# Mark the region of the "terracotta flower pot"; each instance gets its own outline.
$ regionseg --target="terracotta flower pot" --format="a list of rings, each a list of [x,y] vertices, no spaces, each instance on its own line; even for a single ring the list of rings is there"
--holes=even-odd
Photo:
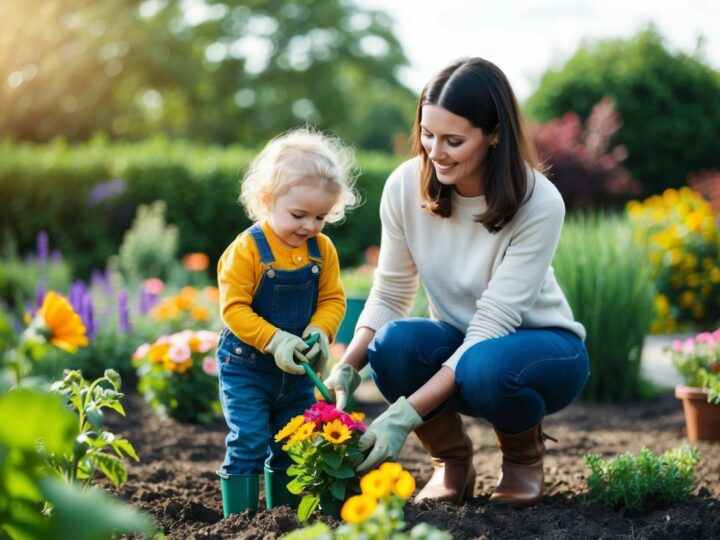
[[[707,400],[707,391],[702,388],[679,385],[675,387],[675,397],[682,400],[687,431],[688,439],[691,441],[705,440],[710,441],[720,441],[720,404],[710,403]]]

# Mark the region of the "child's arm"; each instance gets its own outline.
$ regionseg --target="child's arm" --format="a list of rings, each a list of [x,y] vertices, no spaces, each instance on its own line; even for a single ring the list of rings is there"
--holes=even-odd
[[[253,296],[259,282],[262,270],[257,249],[254,242],[248,234],[242,234],[228,247],[218,262],[218,278],[220,310],[223,321],[233,333],[242,341],[259,350],[264,351],[277,329],[253,311],[251,307]]]

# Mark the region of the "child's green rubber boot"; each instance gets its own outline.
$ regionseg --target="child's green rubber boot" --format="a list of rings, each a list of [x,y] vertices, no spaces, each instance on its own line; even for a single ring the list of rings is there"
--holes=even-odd
[[[224,518],[232,514],[240,513],[247,509],[257,511],[259,494],[259,475],[245,475],[231,476],[219,471],[217,472],[220,477]]]
[[[299,497],[289,492],[286,487],[290,479],[284,471],[273,471],[265,466],[264,472],[266,499],[266,503],[267,509],[283,505],[287,505],[293,508],[297,508],[299,503]]]

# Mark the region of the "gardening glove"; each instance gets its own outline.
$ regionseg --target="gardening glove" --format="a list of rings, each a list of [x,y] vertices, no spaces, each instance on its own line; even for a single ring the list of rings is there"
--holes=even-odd
[[[319,334],[319,340],[308,351],[304,353],[306,358],[317,371],[321,371],[329,358],[329,340],[327,335],[323,330],[316,326],[311,324],[306,327],[301,335],[304,340],[315,334]]]
[[[421,425],[424,421],[402,395],[382,414],[371,424],[359,440],[358,447],[363,452],[372,447],[372,449],[365,459],[355,470],[359,473],[363,473],[374,468],[381,463],[387,460],[396,460],[399,453],[409,433]]]
[[[276,364],[280,369],[288,373],[302,376],[305,372],[301,366],[294,362],[294,356],[296,352],[300,354],[308,348],[307,344],[299,337],[290,333],[280,330],[278,330],[267,345],[264,352],[272,354]]]
[[[335,407],[343,410],[347,403],[348,398],[360,384],[361,378],[357,370],[344,361],[334,365],[330,372],[329,376],[323,381],[325,385],[335,395]]]

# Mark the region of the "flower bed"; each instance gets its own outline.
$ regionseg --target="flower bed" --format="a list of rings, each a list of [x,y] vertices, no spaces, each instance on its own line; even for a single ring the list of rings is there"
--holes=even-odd
[[[489,506],[488,497],[497,478],[501,459],[490,425],[481,421],[467,419],[468,430],[475,444],[474,463],[478,471],[475,498],[460,506],[433,502],[409,503],[404,507],[407,530],[424,521],[449,532],[457,539],[484,537],[494,538],[549,537],[625,538],[630,537],[720,537],[720,455],[717,444],[697,442],[700,459],[695,470],[696,483],[691,490],[691,497],[676,505],[655,509],[638,518],[600,505],[583,505],[588,469],[582,456],[590,452],[607,457],[631,451],[637,453],[643,445],[658,454],[682,444],[684,428],[683,414],[672,394],[668,393],[648,401],[619,405],[590,406],[578,403],[546,419],[544,428],[560,441],[550,445],[546,458],[546,495],[538,507],[526,510]],[[128,462],[129,480],[120,493],[133,504],[149,511],[164,528],[169,540],[186,538],[192,535],[209,539],[231,538],[240,539],[278,537],[302,526],[294,510],[284,506],[265,511],[263,502],[257,515],[249,512],[223,519],[218,479],[213,472],[223,457],[226,428],[222,419],[216,418],[207,426],[182,424],[158,417],[136,394],[126,397],[127,418],[112,417],[109,429],[132,440],[140,458],[140,463]],[[427,481],[432,471],[427,455],[415,437],[411,436],[397,461],[415,477],[419,488]],[[368,423],[383,410],[383,404],[358,403],[357,408],[366,412]],[[325,522],[336,525],[338,521],[323,516]]]

